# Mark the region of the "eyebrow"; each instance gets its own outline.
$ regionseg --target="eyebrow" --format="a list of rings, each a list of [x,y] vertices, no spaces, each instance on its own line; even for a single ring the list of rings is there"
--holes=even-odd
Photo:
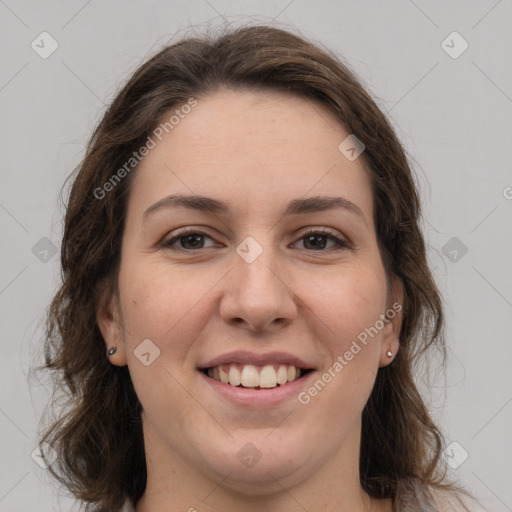
[[[297,215],[324,211],[336,208],[343,209],[357,216],[366,224],[366,220],[364,215],[360,208],[354,203],[345,198],[338,196],[334,197],[328,196],[317,196],[291,200],[281,214],[282,216]],[[216,199],[199,195],[185,195],[176,194],[167,196],[150,206],[143,214],[144,221],[151,215],[160,210],[181,207],[187,208],[203,212],[207,212],[217,214],[225,214],[229,213],[229,206],[225,203]]]

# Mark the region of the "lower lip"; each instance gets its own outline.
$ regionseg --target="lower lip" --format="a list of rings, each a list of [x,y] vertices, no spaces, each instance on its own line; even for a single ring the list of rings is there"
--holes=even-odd
[[[272,388],[268,389],[247,388],[240,386],[235,387],[221,382],[207,376],[203,372],[199,371],[200,375],[205,382],[214,392],[219,394],[226,399],[240,406],[248,407],[267,406],[277,405],[293,398],[296,400],[299,394],[308,384],[313,377],[315,372],[310,372],[304,376],[292,382]]]

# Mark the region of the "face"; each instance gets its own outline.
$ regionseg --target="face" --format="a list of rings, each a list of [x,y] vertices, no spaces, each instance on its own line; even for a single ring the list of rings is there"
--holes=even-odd
[[[122,248],[118,291],[97,314],[107,346],[118,346],[117,353],[109,359],[114,365],[127,365],[142,407],[146,452],[155,463],[172,460],[175,468],[218,481],[230,472],[234,488],[259,491],[272,480],[291,485],[321,473],[328,465],[358,467],[361,412],[371,392],[378,369],[391,361],[385,353],[398,351],[400,289],[391,282],[389,290],[375,235],[370,180],[361,157],[351,162],[337,147],[349,135],[322,105],[279,93],[219,91],[203,99],[167,133],[145,157],[133,177]],[[201,196],[208,199],[183,199],[179,196]]]

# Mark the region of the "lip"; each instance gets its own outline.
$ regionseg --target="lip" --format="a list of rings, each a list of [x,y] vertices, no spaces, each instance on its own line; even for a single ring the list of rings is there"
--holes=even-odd
[[[258,366],[281,364],[293,365],[301,369],[314,370],[314,366],[309,364],[293,355],[285,352],[273,352],[260,354],[248,351],[234,351],[216,357],[198,366],[199,370],[203,370],[224,364],[235,363],[246,365],[247,364]]]
[[[316,376],[316,372],[312,371],[293,381],[277,387],[269,389],[259,389],[245,388],[241,386],[232,386],[213,379],[209,377],[199,369],[198,372],[199,376],[212,392],[237,406],[247,408],[276,406],[292,399],[296,401],[299,394],[302,390],[309,386],[310,381]]]

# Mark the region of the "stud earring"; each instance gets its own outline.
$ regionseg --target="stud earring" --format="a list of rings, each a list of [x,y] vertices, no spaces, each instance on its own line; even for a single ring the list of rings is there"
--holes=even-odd
[[[391,350],[389,350],[387,351],[387,355],[390,359],[393,355],[393,354]]]
[[[112,347],[112,348],[108,350],[107,356],[109,357],[116,353],[117,347]]]

